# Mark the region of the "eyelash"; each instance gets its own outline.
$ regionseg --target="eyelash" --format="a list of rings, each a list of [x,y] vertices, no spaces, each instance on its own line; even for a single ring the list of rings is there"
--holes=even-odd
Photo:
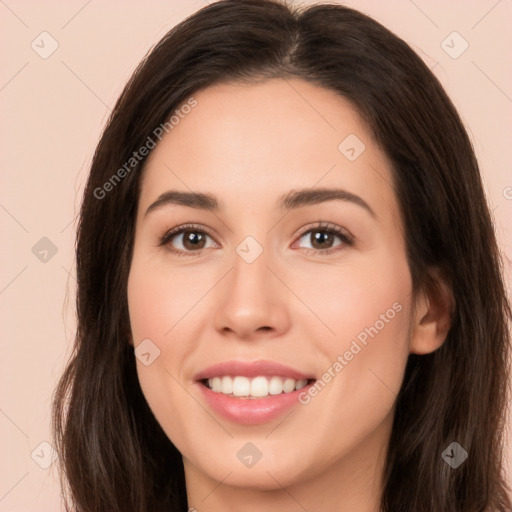
[[[341,239],[344,245],[349,246],[354,246],[354,241],[353,237],[335,225],[328,223],[319,222],[317,225],[307,228],[299,234],[298,239],[302,238],[306,234],[310,232],[322,232],[336,235]],[[207,234],[211,239],[213,237],[209,230],[194,224],[186,224],[172,229],[166,232],[160,239],[158,246],[166,246],[171,241],[173,237],[189,230],[198,233]],[[180,257],[191,257],[200,255],[205,249],[194,251],[186,251],[178,250],[169,247],[168,250]],[[324,250],[316,249],[307,249],[307,254],[314,254],[329,255],[340,250],[340,245],[333,248]]]

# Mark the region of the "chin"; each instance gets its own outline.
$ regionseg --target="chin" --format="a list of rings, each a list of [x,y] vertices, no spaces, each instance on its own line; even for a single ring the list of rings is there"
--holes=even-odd
[[[210,467],[199,466],[200,470],[208,475],[209,478],[235,488],[246,489],[257,491],[265,491],[276,490],[299,483],[305,479],[306,468],[299,468],[292,459],[281,462],[266,460],[262,457],[256,464],[251,467],[245,467],[237,459],[235,464],[225,463],[220,466]]]

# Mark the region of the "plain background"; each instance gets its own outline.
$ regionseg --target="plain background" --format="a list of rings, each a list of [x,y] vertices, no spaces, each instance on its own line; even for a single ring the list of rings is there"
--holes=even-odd
[[[61,511],[56,464],[44,469],[51,459],[49,420],[52,392],[70,354],[74,328],[74,238],[78,208],[94,149],[110,111],[130,75],[146,52],[176,23],[208,3],[204,0],[134,2],[85,0],[61,2],[0,0],[0,43],[3,51],[0,72],[1,158],[0,219],[3,239],[0,266],[1,349],[0,394],[0,512]],[[400,36],[416,50],[441,81],[462,116],[475,147],[501,247],[506,257],[511,255],[512,181],[510,153],[512,114],[511,44],[512,0],[460,0],[448,2],[439,0],[355,0],[343,2],[372,16]],[[57,50],[45,60],[39,54],[50,51],[52,40],[41,32],[48,32],[58,45]],[[509,430],[508,473],[512,476],[512,451]],[[453,58],[465,45],[469,48],[457,58]]]

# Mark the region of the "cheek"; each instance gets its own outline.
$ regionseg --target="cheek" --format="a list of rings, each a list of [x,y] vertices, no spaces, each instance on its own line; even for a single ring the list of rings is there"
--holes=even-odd
[[[159,262],[134,255],[128,282],[128,302],[131,327],[135,345],[147,337],[163,344],[171,337],[172,332],[180,321],[195,304],[204,292],[199,280],[191,273],[190,269],[182,268],[174,271]]]
[[[308,295],[308,300],[318,305],[324,320],[336,334],[316,338],[319,346],[327,357],[316,391],[301,398],[306,416],[316,420],[304,422],[304,436],[308,441],[304,456],[321,458],[324,463],[332,462],[352,446],[367,442],[384,421],[390,422],[396,398],[400,389],[408,356],[408,336],[411,314],[411,284],[407,265],[379,263],[376,257],[371,265],[362,265],[337,274],[324,282],[324,298],[327,290],[332,299],[321,309],[322,293]],[[317,434],[322,425],[330,440],[328,447]]]
[[[211,285],[207,276],[190,267],[173,267],[169,265],[163,265],[161,259],[146,255],[142,252],[134,253],[127,286],[128,305],[131,329],[135,350],[142,342],[158,355],[147,366],[137,359],[137,370],[139,382],[147,402],[158,420],[173,441],[179,441],[184,431],[183,426],[184,420],[181,416],[186,415],[194,403],[183,387],[187,380],[183,363],[197,347],[195,343],[200,337],[200,323],[191,321],[199,315],[204,314],[207,303],[206,299],[200,300]]]
[[[341,357],[342,370],[337,373],[347,395],[370,398],[373,383],[385,390],[392,396],[399,391],[408,354],[408,336],[411,319],[411,278],[404,252],[381,250],[359,258],[352,263],[333,269],[329,272],[319,272],[317,278],[308,282],[315,282],[315,287],[304,288],[300,291],[307,299],[309,305],[331,332],[317,326],[317,335],[311,330],[309,334],[328,357],[329,363],[325,371]],[[380,392],[374,396],[379,400]]]
[[[181,385],[182,379],[180,362],[186,357],[187,343],[172,343],[173,337],[179,336],[180,319],[187,313],[187,297],[192,293],[185,287],[180,287],[180,283],[162,275],[162,270],[154,268],[151,264],[142,263],[134,256],[128,282],[128,302],[131,328],[136,354],[138,345],[148,347],[138,353],[150,352],[150,361],[148,365],[142,362],[144,358],[137,358],[136,363],[138,380],[147,403],[158,422],[178,449],[187,444],[186,437],[187,430],[183,428],[185,420],[179,411],[188,411],[190,407],[190,398]]]
[[[370,347],[370,340],[381,340],[379,345],[385,353],[389,344],[397,349],[406,344],[410,318],[411,288],[412,284],[406,258],[400,253],[381,250],[363,256],[356,254],[339,265],[315,269],[314,273],[308,267],[300,268],[285,278],[292,283],[294,292],[303,299],[311,313],[303,317],[295,316],[295,322],[311,327],[309,331],[309,338],[319,345],[332,356],[350,349],[352,341],[357,338],[362,346]]]

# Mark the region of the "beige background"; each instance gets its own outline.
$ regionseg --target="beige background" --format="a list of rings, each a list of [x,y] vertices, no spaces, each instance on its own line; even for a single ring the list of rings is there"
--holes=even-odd
[[[0,512],[61,511],[55,463],[48,470],[39,466],[51,463],[51,447],[40,443],[49,442],[49,408],[52,392],[70,351],[74,326],[74,234],[76,214],[95,145],[112,106],[141,57],[176,23],[205,4],[205,0],[134,2],[85,0],[61,2],[0,0],[0,40],[3,61],[0,71],[1,156],[0,221],[3,239],[0,266],[1,349],[0,396]],[[466,122],[481,165],[485,186],[495,217],[500,244],[508,258],[512,253],[512,176],[510,160],[512,113],[511,40],[512,0],[451,1],[431,0],[355,0],[343,2],[370,14],[411,44],[439,77]],[[455,60],[445,52],[441,42],[455,30],[470,44],[467,50]],[[51,49],[51,36],[38,36],[45,30],[59,43],[56,51],[45,60],[38,54]],[[46,241],[38,242],[46,236],[58,251],[44,253]],[[512,448],[508,449],[507,469],[512,476]],[[461,50],[463,41],[455,37],[452,51]],[[38,250],[31,250],[39,242]]]

